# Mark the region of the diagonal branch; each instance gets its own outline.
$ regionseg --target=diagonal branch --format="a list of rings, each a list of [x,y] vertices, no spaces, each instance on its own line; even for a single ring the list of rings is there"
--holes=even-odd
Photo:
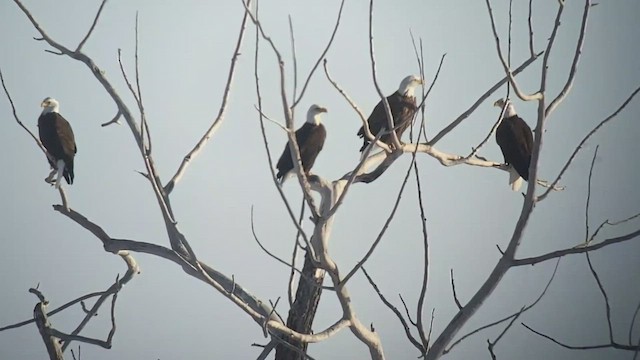
[[[107,1],[108,0],[103,0],[100,6],[92,24],[90,28],[85,36],[81,41],[75,51],[80,52],[83,46],[89,38],[91,35],[97,24],[99,18]]]
[[[473,104],[446,127],[442,130],[427,143],[432,146],[433,146],[446,135],[472,114],[484,101],[507,82],[509,78],[508,77],[504,77],[478,98],[474,104]],[[524,62],[511,73],[514,77],[524,70],[531,64],[541,56],[544,52],[539,52]]]
[[[377,80],[375,56],[373,38],[373,0],[370,0],[369,5],[369,52],[374,85],[384,107],[387,119],[387,129],[394,129],[395,120],[392,115],[388,101],[383,93]],[[395,148],[396,149],[400,148],[400,141],[395,131],[390,131],[392,142]],[[373,136],[368,139],[373,141]],[[365,131],[365,137],[366,135],[367,131]]]
[[[202,137],[196,144],[192,150],[184,157],[178,169],[169,182],[165,185],[164,190],[165,194],[170,194],[176,184],[181,178],[192,160],[196,157],[209,140],[220,127],[223,123],[232,83],[235,73],[235,69],[244,37],[248,15],[246,10],[241,23],[240,31],[234,52],[232,58],[220,108],[217,116],[209,128]],[[247,0],[246,6],[250,6],[251,0]]]
[[[640,236],[640,229],[632,232],[618,237],[607,239],[596,244],[565,249],[552,252],[542,255],[533,257],[517,259],[512,260],[512,266],[534,265],[541,262],[562,257],[567,255],[583,253],[596,250],[607,246],[628,241]]]
[[[610,115],[603,120],[596,126],[582,139],[569,158],[554,181],[553,181],[551,185],[542,195],[538,196],[537,200],[538,202],[544,200],[555,186],[557,185],[561,178],[568,168],[573,161],[577,154],[581,151],[588,139],[596,133],[605,125],[616,117],[634,98],[640,91],[640,87],[637,87],[623,103]]]
[[[559,341],[552,337],[535,330],[524,323],[521,323],[524,327],[535,334],[547,339],[565,348],[575,350],[588,350],[597,349],[612,348],[621,350],[636,351],[640,348],[640,346],[620,344],[613,342],[606,344],[593,345],[579,346],[569,345]]]
[[[424,355],[425,351],[422,345],[412,334],[407,322],[406,321],[399,310],[394,305],[389,302],[379,289],[377,285],[366,271],[367,270],[362,266],[362,270],[365,276],[378,295],[381,300],[397,317],[401,323],[407,337],[412,344]]]
[[[496,45],[498,56],[511,85],[513,86],[514,91],[521,100],[526,101],[530,101],[539,100],[543,98],[543,93],[539,91],[530,95],[524,93],[520,88],[516,82],[514,75],[511,70],[509,66],[502,53],[499,36],[498,36],[491,6],[489,0],[485,0],[490,19],[492,31],[493,33]]]
[[[578,65],[582,52],[586,31],[587,22],[591,5],[591,0],[586,0],[579,37],[574,55],[574,57],[569,74],[568,78],[563,88],[560,92],[545,109],[545,117],[548,117],[569,93],[573,85],[574,79],[577,72]]]
[[[323,59],[326,61],[325,57],[329,49],[333,42],[341,21],[341,17],[345,1],[346,0],[342,0],[340,6],[337,17],[336,18],[336,22],[333,30],[329,40],[325,48],[314,65],[307,78],[300,93],[300,94],[296,100],[294,91],[294,102],[290,107],[295,108],[301,100],[309,84],[310,80],[314,73],[317,69],[320,63]],[[294,64],[295,67],[295,61]]]
[[[414,155],[399,191],[395,202],[391,212],[388,217],[383,226],[380,232],[375,240],[372,244],[367,252],[364,256],[356,265],[340,282],[340,286],[344,286],[348,281],[364,264],[372,254],[381,240],[393,219],[396,212],[399,206],[400,201],[409,177],[411,173],[412,168],[415,161],[415,153]]]

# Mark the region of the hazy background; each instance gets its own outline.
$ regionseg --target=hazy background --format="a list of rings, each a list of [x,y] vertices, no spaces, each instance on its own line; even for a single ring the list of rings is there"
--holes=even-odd
[[[129,75],[133,74],[135,11],[140,15],[140,66],[143,96],[152,134],[154,155],[161,178],[166,182],[217,114],[243,10],[239,1],[146,1],[110,2],[84,51],[95,60],[132,109],[136,107],[117,66],[117,49],[121,47]],[[250,208],[254,205],[256,232],[272,252],[289,259],[295,232],[271,179],[259,130],[253,74],[254,27],[249,27],[236,75],[225,124],[193,163],[171,196],[178,222],[200,259],[230,276],[265,301],[283,296],[277,309],[286,317],[287,268],[263,254],[250,234]],[[72,207],[103,227],[111,236],[168,245],[161,217],[147,181],[134,171],[145,169],[127,126],[99,127],[115,115],[116,106],[83,63],[43,52],[50,47],[31,38],[39,35],[13,1],[0,3],[0,64],[22,121],[35,132],[41,99],[51,95],[60,101],[62,114],[71,122],[77,139],[76,182],[67,192]],[[3,158],[0,277],[0,327],[30,318],[37,299],[26,290],[38,284],[54,308],[85,293],[106,289],[126,269],[119,257],[104,252],[98,239],[50,208],[60,202],[58,193],[43,182],[49,171],[45,157],[13,119],[4,94],[0,103],[0,140]],[[134,254],[143,271],[118,295],[116,333],[111,351],[82,344],[82,359],[252,359],[261,351],[251,343],[266,343],[259,326],[216,291],[186,275],[172,263],[146,255]],[[418,72],[408,29],[423,40],[428,82],[432,79],[442,53],[448,54],[437,84],[427,104],[427,130],[430,138],[465,110],[504,74],[497,56],[485,4],[481,1],[379,1],[375,2],[374,31],[379,80],[385,93],[391,94],[405,75]],[[424,153],[419,156],[431,251],[430,281],[424,314],[435,308],[434,335],[438,335],[456,311],[449,283],[449,269],[454,268],[458,295],[463,304],[473,295],[500,257],[495,245],[507,245],[524,198],[510,191],[504,171],[464,166],[445,168]],[[561,181],[567,188],[537,205],[517,255],[522,258],[576,245],[585,240],[584,206],[590,160],[598,143],[600,148],[594,172],[590,222],[591,231],[605,219],[619,220],[640,211],[640,194],[637,190],[638,119],[639,101],[635,101],[590,141]],[[591,128],[609,114],[640,84],[638,0],[601,2],[592,12],[579,71],[571,94],[548,121],[539,177],[553,180],[577,144]],[[495,350],[500,359],[631,359],[633,354],[616,350],[582,352],[563,349],[525,330],[520,321],[572,345],[608,343],[604,302],[582,254],[564,258],[545,298],[532,310],[522,316]],[[338,213],[329,250],[343,272],[353,267],[376,237],[389,213],[410,160],[407,154],[373,184],[356,184]],[[400,307],[399,292],[414,310],[422,276],[422,240],[415,184],[409,184],[389,231],[366,266],[388,298]],[[324,47],[334,25],[340,1],[275,1],[261,1],[261,19],[291,68],[287,15],[291,13],[295,30],[299,78],[304,78]],[[341,27],[327,57],[332,74],[367,114],[379,100],[372,83],[368,51],[368,1],[349,1],[345,6]],[[326,106],[327,141],[313,172],[333,180],[357,164],[359,118],[319,71],[315,74],[296,115],[298,127],[312,102]],[[594,252],[592,260],[610,297],[616,341],[627,344],[630,319],[640,299],[640,243],[636,240]],[[553,261],[512,270],[460,335],[520,309],[538,296],[553,270]],[[360,321],[376,325],[388,359],[413,359],[419,355],[407,340],[397,319],[380,301],[361,273],[348,283]],[[99,5],[99,1],[32,1],[24,2],[52,38],[73,49],[85,35]],[[580,25],[583,2],[568,1],[550,64],[549,91],[555,94],[565,83]],[[499,114],[492,101],[505,94],[504,88],[438,144],[439,150],[465,155],[484,138]],[[34,325],[0,333],[0,359],[43,359],[47,353]],[[368,350],[346,329],[330,340],[310,346],[310,355],[320,359],[368,358]],[[260,71],[265,112],[282,122],[276,59],[262,42]],[[514,1],[513,65],[528,58],[527,1]],[[556,1],[534,2],[535,50],[544,50],[555,17]],[[447,356],[452,359],[487,358],[486,338],[494,339],[502,327],[471,337]],[[335,322],[341,312],[334,294],[325,291],[313,328],[319,330]],[[51,318],[54,327],[70,333],[84,314],[77,306]],[[82,334],[105,339],[110,328],[107,306]],[[518,79],[524,91],[534,91],[539,84],[540,59]],[[275,156],[279,156],[286,139],[283,131],[268,123],[268,139]],[[500,34],[507,36],[507,1],[493,1]],[[537,105],[514,101],[521,116],[533,127]],[[638,227],[638,222],[601,231],[600,239],[627,233]],[[295,209],[299,204],[300,190],[293,180],[283,187]],[[501,152],[492,139],[479,154],[501,162]]]

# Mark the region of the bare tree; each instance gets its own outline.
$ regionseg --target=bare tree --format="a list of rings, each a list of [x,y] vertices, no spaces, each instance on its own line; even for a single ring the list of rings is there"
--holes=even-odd
[[[446,59],[443,54],[432,77],[428,78],[423,41],[412,37],[418,72],[429,84],[423,90],[410,141],[402,142],[392,130],[392,147],[379,140],[384,133],[372,134],[368,127],[367,115],[351,96],[352,90],[331,74],[329,51],[339,36],[345,1],[337,5],[332,30],[311,68],[299,81],[298,61],[293,20],[289,17],[291,60],[286,60],[283,50],[272,37],[260,14],[258,0],[238,3],[239,28],[218,110],[205,131],[186,154],[169,180],[163,180],[155,160],[152,126],[147,118],[139,65],[139,25],[136,13],[134,75],[127,74],[126,57],[118,50],[117,60],[121,75],[134,101],[134,111],[97,62],[83,50],[99,23],[107,1],[101,2],[89,29],[75,48],[58,41],[20,0],[13,0],[39,34],[37,40],[48,46],[47,52],[75,61],[87,68],[115,105],[117,115],[101,124],[105,127],[124,121],[130,130],[144,166],[143,176],[153,193],[170,246],[109,235],[117,231],[100,226],[100,219],[90,220],[68,200],[64,188],[60,188],[61,205],[53,205],[54,210],[98,239],[106,251],[121,256],[128,269],[106,290],[81,296],[53,310],[48,310],[46,297],[37,287],[29,290],[39,298],[32,319],[0,328],[2,332],[35,322],[51,359],[62,359],[64,352],[73,341],[110,348],[116,332],[116,299],[125,284],[129,284],[139,271],[135,253],[142,253],[176,264],[188,275],[214,289],[252,319],[268,340],[267,345],[253,344],[262,348],[257,359],[266,359],[275,349],[275,359],[311,359],[307,344],[322,342],[347,329],[367,348],[372,359],[385,359],[383,339],[369,319],[359,316],[354,299],[365,295],[350,291],[353,277],[362,273],[386,308],[397,317],[410,346],[424,359],[438,359],[466,340],[489,328],[503,326],[495,337],[487,340],[488,355],[495,360],[497,345],[524,314],[534,308],[546,294],[555,277],[561,257],[584,253],[591,274],[604,301],[609,338],[602,343],[572,345],[523,323],[523,328],[560,346],[570,349],[614,348],[638,355],[640,344],[632,337],[640,304],[632,316],[627,339],[616,337],[608,293],[589,255],[611,245],[637,239],[640,229],[602,239],[600,230],[632,224],[640,214],[630,214],[622,220],[605,220],[592,232],[590,228],[591,183],[596,163],[597,147],[589,170],[585,212],[585,237],[576,237],[576,246],[525,257],[518,256],[518,251],[536,205],[563,189],[561,180],[586,143],[601,129],[615,120],[640,91],[639,86],[583,137],[554,179],[549,182],[539,177],[540,160],[550,116],[563,105],[576,80],[593,4],[590,0],[585,0],[571,64],[565,71],[566,81],[559,91],[548,90],[549,68],[557,47],[556,41],[566,6],[564,1],[558,1],[556,16],[543,50],[538,52],[534,37],[532,0],[528,5],[528,57],[516,66],[512,66],[512,2],[509,3],[509,27],[506,53],[490,1],[485,1],[497,52],[497,60],[505,72],[468,106],[457,109],[462,113],[437,133],[427,126],[425,110],[432,91],[438,91],[438,79]],[[254,226],[253,210],[251,214],[251,232],[259,247],[272,259],[281,263],[289,270],[287,301],[262,299],[237,282],[234,276],[201,260],[204,256],[194,251],[180,227],[170,198],[191,165],[225,121],[240,55],[252,52],[244,44],[248,29],[254,29],[253,66],[256,93],[255,107],[274,186],[280,197],[296,233],[291,260],[284,260],[265,246]],[[530,176],[519,216],[505,248],[498,247],[500,255],[492,270],[466,302],[459,296],[452,268],[450,274],[451,291],[456,313],[434,331],[435,309],[425,312],[428,296],[443,296],[427,292],[433,274],[430,270],[430,238],[423,192],[424,184],[418,160],[424,154],[446,168],[459,165],[477,167],[502,174],[509,169],[506,164],[480,156],[480,152],[493,136],[506,109],[501,109],[496,121],[466,155],[447,152],[441,142],[502,88],[522,101],[537,104]],[[308,174],[302,171],[301,155],[295,136],[295,115],[314,79],[322,79],[321,70],[332,88],[354,111],[372,144],[366,148],[360,160],[341,176],[332,180],[320,174]],[[402,310],[397,307],[375,280],[375,271],[367,271],[365,266],[377,249],[394,219],[412,174],[415,181],[423,258],[419,295],[414,309],[401,295]],[[404,174],[389,213],[374,240],[362,245],[363,254],[353,267],[339,263],[331,244],[334,220],[349,217],[341,206],[348,201],[351,188],[375,182],[391,170]],[[555,259],[555,269],[540,294],[516,312],[461,334],[510,270]],[[286,135],[302,200],[299,215],[275,175],[266,121],[275,122]],[[370,0],[368,8],[368,40],[370,75],[391,125],[392,115],[379,81],[375,47],[376,5]],[[79,335],[110,296],[111,327],[105,340]],[[73,331],[68,333],[58,330],[49,317],[80,303],[86,315]],[[321,299],[330,296],[336,299],[340,309],[325,329],[315,329],[313,325]],[[0,80],[16,121],[48,157],[46,150],[18,114],[10,89],[0,71]],[[277,77],[275,87],[261,79],[260,73],[266,52],[275,56]],[[517,75],[538,65],[538,80],[537,89],[528,94]],[[269,116],[263,95],[265,91],[276,93],[281,111],[278,116]],[[296,262],[299,252],[305,255],[301,270]],[[402,170],[399,160],[409,158],[409,166]],[[284,302],[289,306],[286,318],[280,314]],[[97,297],[94,305],[87,309],[85,301]],[[293,78],[292,91],[288,93],[289,76]]]

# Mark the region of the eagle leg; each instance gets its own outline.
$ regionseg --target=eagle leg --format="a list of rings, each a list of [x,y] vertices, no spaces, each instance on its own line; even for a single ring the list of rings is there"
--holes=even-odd
[[[48,177],[44,179],[45,181],[46,182],[53,185],[54,181],[53,178],[56,173],[57,173],[57,169],[52,169],[52,170],[48,176]]]

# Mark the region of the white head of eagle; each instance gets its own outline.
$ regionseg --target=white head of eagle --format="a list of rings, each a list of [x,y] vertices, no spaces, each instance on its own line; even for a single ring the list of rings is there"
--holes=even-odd
[[[77,150],[75,142],[74,134],[70,125],[59,113],[59,102],[51,97],[47,97],[42,101],[40,105],[43,109],[41,114],[38,119],[39,137],[42,144],[48,152],[48,160],[51,167],[53,169],[45,181],[52,184],[59,188],[61,178],[64,177],[68,184],[72,184],[74,179],[74,157]],[[57,172],[57,179],[53,179]]]
[[[419,85],[424,83],[422,79],[418,76],[414,75],[409,75],[402,80],[398,89],[398,93],[404,96],[410,97],[414,97],[415,88]]]
[[[295,136],[299,151],[303,170],[307,175],[313,166],[318,155],[322,149],[326,138],[326,130],[321,120],[321,114],[326,113],[327,109],[321,106],[314,104],[308,110],[305,124],[295,132]],[[282,183],[290,176],[294,174],[294,165],[289,142],[287,142],[276,166],[278,170],[276,177]]]
[[[504,99],[500,98],[494,102],[494,106],[499,108],[502,109],[505,105],[505,101],[506,103],[506,109],[504,115],[505,118],[511,117],[517,114],[514,107],[512,103],[509,99]]]
[[[43,107],[42,115],[53,112],[58,113],[59,113],[59,103],[56,99],[49,97],[47,97],[42,101],[40,106]]]

